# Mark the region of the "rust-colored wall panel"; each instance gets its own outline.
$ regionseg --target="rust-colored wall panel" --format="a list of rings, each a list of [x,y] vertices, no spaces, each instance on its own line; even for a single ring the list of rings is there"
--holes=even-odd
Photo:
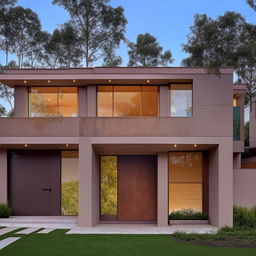
[[[60,178],[61,172],[61,164],[60,151],[14,151],[9,153],[9,200],[12,211],[12,215],[25,216],[56,216],[60,215],[61,203],[61,196],[60,198],[61,190]]]
[[[156,156],[119,156],[118,159],[118,221],[156,221],[157,215],[157,160]]]

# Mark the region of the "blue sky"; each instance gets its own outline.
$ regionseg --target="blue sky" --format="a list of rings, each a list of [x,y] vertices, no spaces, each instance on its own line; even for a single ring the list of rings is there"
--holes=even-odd
[[[182,51],[181,43],[186,42],[186,37],[189,32],[189,28],[193,23],[193,15],[197,13],[201,14],[205,13],[213,18],[223,14],[227,11],[233,11],[240,12],[246,19],[249,22],[256,23],[256,13],[246,4],[246,0],[167,0],[112,0],[111,3],[114,6],[123,6],[125,10],[125,15],[128,21],[126,36],[130,41],[135,41],[138,34],[149,32],[157,38],[161,46],[172,51],[175,61],[172,66],[180,66],[181,61],[186,55]],[[42,23],[43,29],[52,32],[58,25],[63,23],[69,19],[69,15],[60,7],[51,5],[51,0],[18,0],[18,4],[31,9],[38,13]],[[127,49],[123,44],[118,51],[118,54],[122,56],[123,60],[123,65],[127,65]]]

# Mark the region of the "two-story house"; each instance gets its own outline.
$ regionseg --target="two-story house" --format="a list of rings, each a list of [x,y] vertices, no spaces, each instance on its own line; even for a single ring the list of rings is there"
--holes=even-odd
[[[227,225],[232,226],[234,194],[234,168],[239,169],[243,150],[243,120],[244,86],[233,85],[233,69],[228,67],[213,70],[205,68],[100,68],[9,70],[0,75],[0,82],[15,89],[15,103],[14,118],[0,118],[0,202],[8,202],[15,216],[53,216],[78,214],[78,226],[89,227],[101,222],[108,223],[155,223],[159,226],[168,226],[168,215],[171,211],[189,208],[199,211],[209,212],[209,223],[218,227]]]

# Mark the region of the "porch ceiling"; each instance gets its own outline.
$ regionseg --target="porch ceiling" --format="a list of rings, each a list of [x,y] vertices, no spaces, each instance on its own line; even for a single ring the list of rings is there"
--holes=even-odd
[[[196,144],[196,148],[193,144],[178,144],[177,143],[176,148],[174,144],[95,144],[93,146],[96,152],[101,155],[147,155],[156,154],[160,152],[177,151],[206,151],[211,149],[215,147],[217,145],[211,144]]]

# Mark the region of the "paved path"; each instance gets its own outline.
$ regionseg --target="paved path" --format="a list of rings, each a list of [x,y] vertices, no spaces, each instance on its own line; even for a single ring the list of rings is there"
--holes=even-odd
[[[51,228],[46,228],[42,230],[36,233],[40,234],[47,234],[57,229]]]
[[[1,240],[0,241],[0,250],[6,247],[16,241],[20,239],[22,237],[11,237]]]
[[[28,228],[20,231],[15,234],[30,234],[38,230],[39,230],[39,228],[35,228],[31,227],[33,228]]]
[[[6,227],[1,229],[0,230],[0,235],[3,235],[13,231],[17,229],[17,227]]]

